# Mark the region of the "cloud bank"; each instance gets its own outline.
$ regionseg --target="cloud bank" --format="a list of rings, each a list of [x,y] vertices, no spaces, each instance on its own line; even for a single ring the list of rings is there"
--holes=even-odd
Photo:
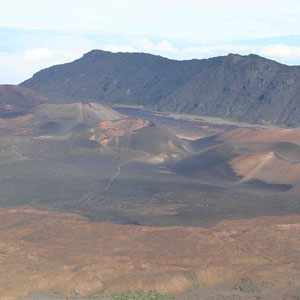
[[[23,56],[25,61],[30,61],[28,62],[39,60],[51,59],[53,57],[54,53],[54,51],[49,50],[51,49],[43,48],[37,48],[39,49],[34,49],[25,51],[24,56]]]
[[[144,52],[159,55],[173,59],[191,59],[195,58],[200,59],[236,53],[243,55],[247,55],[251,53],[257,54],[286,64],[295,65],[300,65],[300,36],[291,36],[266,39],[243,41],[239,41],[224,43],[203,43],[199,41],[187,39],[169,39],[150,36],[144,36],[113,34],[107,34],[91,32],[77,32],[31,29],[18,29],[0,28],[0,68],[1,72],[0,83],[12,83],[16,84],[31,77],[35,72],[53,65],[69,62],[79,58],[85,53],[94,49],[100,49],[113,52]]]
[[[300,47],[284,45],[276,44],[278,45],[268,45],[262,48],[262,49],[260,52],[261,55],[275,57],[280,57],[290,59],[295,59],[300,57]]]

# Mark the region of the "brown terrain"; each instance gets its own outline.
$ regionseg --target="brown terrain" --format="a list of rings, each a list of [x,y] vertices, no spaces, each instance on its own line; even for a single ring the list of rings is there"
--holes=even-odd
[[[90,140],[96,141],[103,145],[108,144],[114,138],[123,136],[127,134],[151,125],[151,122],[144,120],[140,118],[128,118],[115,121],[104,121],[98,124],[98,126],[89,130],[91,134]]]
[[[11,115],[20,113],[24,113],[28,109],[41,104],[50,102],[48,98],[30,89],[15,85],[0,85],[0,115]]]
[[[58,292],[66,296],[91,296],[105,289],[118,292],[140,289],[176,294],[176,299],[293,299],[300,294],[300,208],[297,196],[300,192],[300,132],[293,129],[236,128],[236,126],[208,124],[197,119],[176,119],[159,114],[138,116],[136,111],[128,117],[120,111],[114,111],[108,106],[93,102],[62,104],[48,103],[42,104],[38,101],[9,115],[3,114],[0,119],[0,292],[0,299],[10,300],[36,293]],[[178,137],[189,135],[194,137],[198,135],[205,137],[191,142]]]
[[[0,84],[0,300],[31,299],[95,299],[95,295],[104,291],[108,293],[141,290],[172,294],[176,300],[240,300],[300,300],[300,130],[262,127],[256,125],[299,126],[298,104],[300,68],[281,65],[254,55],[246,56],[233,55],[207,60],[178,62],[144,54],[115,54],[99,51],[92,51],[76,62],[51,68],[38,73],[20,86]],[[203,117],[204,115],[232,119],[256,124],[252,126]],[[122,105],[114,110],[102,103]],[[25,87],[44,93],[47,97]],[[129,108],[123,104],[139,106]]]
[[[110,108],[110,107],[96,103],[83,103],[61,104],[46,103],[37,105],[25,111],[20,115],[13,115],[9,117],[0,118],[0,129],[6,129],[9,134],[18,134],[27,131],[28,134],[33,134],[34,131],[36,134],[55,133],[64,133],[92,126],[104,120],[114,120],[124,118],[123,116]]]
[[[164,130],[163,131],[150,121],[139,118],[130,117],[128,118],[124,118],[117,120],[111,120],[100,122],[97,126],[87,130],[85,134],[89,139],[89,140],[98,142],[100,145],[110,147],[113,149],[123,149],[141,151],[152,154],[154,158],[151,161],[157,160],[162,161],[169,157],[176,157],[187,153],[191,150],[186,143],[185,143],[177,137]]]
[[[300,194],[300,131],[295,129],[258,129],[242,128],[219,134],[215,140],[229,143],[238,144],[240,148],[248,149],[252,153],[246,153],[234,158],[229,163],[233,171],[242,178],[240,182],[259,180],[269,184],[284,184],[294,186],[288,193],[295,194]]]
[[[273,151],[260,153],[242,155],[234,159],[230,163],[232,168],[236,174],[242,177],[241,182],[244,182],[254,180],[260,180],[267,183],[276,184],[288,184],[293,186],[293,189],[288,192],[298,194],[300,193],[300,163],[295,163],[285,159],[281,157]]]
[[[159,127],[163,128],[168,131],[182,139],[191,140],[195,140],[209,136],[221,133],[225,131],[230,130],[237,128],[237,125],[229,122],[215,122],[215,118],[203,118],[186,115],[175,114],[169,113],[157,113],[157,112],[148,110],[144,108],[139,108],[127,106],[127,107],[115,105],[114,109],[126,115],[133,117],[138,117],[144,119],[149,120]]]
[[[179,293],[195,287],[202,288],[232,288],[238,285],[245,285],[251,293],[265,297],[252,299],[293,299],[300,291],[300,216],[264,217],[248,220],[230,220],[221,222],[217,226],[208,228],[194,227],[165,227],[125,226],[108,223],[93,223],[75,214],[41,211],[27,207],[0,209],[0,282],[1,300],[15,299],[36,292],[58,291],[65,295],[71,295],[74,291],[82,295],[92,295],[108,287],[112,291],[126,291],[130,289],[153,289],[165,293]]]
[[[256,128],[258,129],[246,128],[239,128],[234,130],[228,131],[219,135],[218,136],[217,140],[221,141],[232,142],[274,142],[278,141],[283,142],[289,142],[300,143],[300,130],[294,129],[281,129],[283,128],[266,129]]]

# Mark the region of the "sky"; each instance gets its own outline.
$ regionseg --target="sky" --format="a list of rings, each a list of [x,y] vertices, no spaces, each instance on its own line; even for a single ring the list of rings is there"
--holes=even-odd
[[[250,1],[238,0],[147,0],[58,0],[47,1],[35,0],[0,0],[0,83],[9,83],[16,84],[28,78],[41,69],[52,65],[73,61],[92,49],[100,49],[115,52],[146,52],[174,59],[208,58],[231,53],[246,55],[253,53],[290,65],[300,65],[300,0],[254,0]]]

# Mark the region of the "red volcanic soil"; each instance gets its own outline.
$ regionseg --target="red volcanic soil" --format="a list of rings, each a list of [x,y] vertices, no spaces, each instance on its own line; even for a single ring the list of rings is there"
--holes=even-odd
[[[294,129],[262,129],[242,128],[237,129],[225,132],[219,135],[217,139],[221,141],[232,142],[292,142],[300,144],[300,130]]]
[[[26,109],[36,106],[40,104],[46,103],[50,102],[48,98],[30,89],[15,85],[0,85],[0,112],[6,114],[18,112],[21,112]]]
[[[121,120],[113,121],[104,121],[99,124],[98,127],[90,129],[89,133],[93,135],[89,138],[92,140],[95,140],[102,144],[108,143],[112,138],[117,137],[123,136],[128,133],[138,130],[145,127],[151,126],[152,122],[139,118],[126,118]]]
[[[31,122],[34,117],[32,114],[27,114],[19,117],[2,119],[0,117],[0,129],[2,129],[6,128],[11,130],[10,133],[11,134],[16,135],[20,134],[20,131],[23,134],[32,134],[32,132],[25,129]]]
[[[263,217],[250,220],[234,220],[224,221],[212,228],[180,227],[168,227],[160,228],[137,226],[128,226],[105,223],[92,223],[77,215],[37,210],[25,207],[0,209],[0,283],[1,299],[14,299],[35,292],[59,291],[66,295],[76,291],[82,295],[96,293],[107,287],[113,291],[125,291],[129,289],[153,289],[163,292],[179,293],[194,286],[221,287],[231,288],[245,278],[254,285],[264,282],[264,286],[291,288],[300,285],[300,216]]]

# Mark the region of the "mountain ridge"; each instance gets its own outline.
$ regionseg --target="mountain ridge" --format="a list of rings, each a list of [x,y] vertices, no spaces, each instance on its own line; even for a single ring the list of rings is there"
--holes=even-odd
[[[197,60],[198,59],[178,61],[143,53],[112,53],[100,50],[92,50],[79,59],[71,63],[54,66],[36,73],[32,78],[25,81],[20,85],[32,89],[51,98],[59,98],[71,100],[94,100],[109,104],[119,104],[142,105],[150,109],[224,118],[251,123],[296,127],[300,125],[300,66],[289,66],[252,54],[245,56],[234,54],[207,59]]]

